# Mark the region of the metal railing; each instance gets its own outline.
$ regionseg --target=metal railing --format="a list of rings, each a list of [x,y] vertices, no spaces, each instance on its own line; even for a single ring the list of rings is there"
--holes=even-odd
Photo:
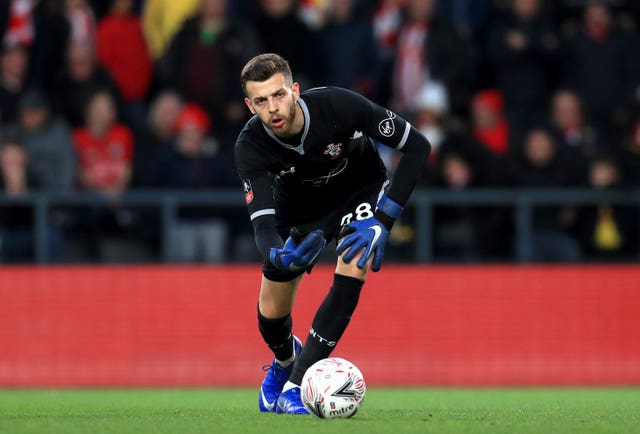
[[[532,212],[534,207],[554,205],[583,205],[603,203],[621,205],[640,206],[640,190],[626,191],[597,191],[582,189],[538,189],[474,190],[458,192],[436,189],[417,189],[406,206],[415,207],[415,262],[425,263],[432,261],[432,236],[431,231],[434,206],[455,206],[468,205],[491,206],[513,206],[515,210],[515,244],[514,249],[517,261],[522,263],[531,262],[533,255],[533,225]],[[47,242],[50,208],[57,206],[103,206],[115,203],[132,206],[151,206],[160,208],[160,222],[163,260],[168,262],[171,255],[170,235],[177,220],[177,212],[180,207],[189,206],[244,207],[244,198],[241,192],[235,189],[222,189],[207,191],[131,191],[116,198],[92,193],[35,193],[18,197],[0,195],[0,209],[17,205],[33,207],[34,250],[36,263],[49,263]]]

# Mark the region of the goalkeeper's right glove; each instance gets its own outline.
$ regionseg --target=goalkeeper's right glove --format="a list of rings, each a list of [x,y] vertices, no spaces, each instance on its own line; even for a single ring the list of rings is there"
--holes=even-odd
[[[282,270],[293,271],[304,269],[314,264],[326,246],[326,242],[322,229],[314,230],[303,238],[296,228],[292,228],[289,236],[282,248],[271,248],[269,258],[271,263]]]

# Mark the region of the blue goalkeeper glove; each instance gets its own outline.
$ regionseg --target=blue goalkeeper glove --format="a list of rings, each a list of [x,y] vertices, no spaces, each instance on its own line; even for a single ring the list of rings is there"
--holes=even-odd
[[[281,269],[289,271],[295,271],[309,267],[317,260],[327,244],[322,230],[320,229],[313,231],[304,237],[300,233],[296,228],[292,228],[289,236],[282,248],[271,248],[269,258],[272,264]]]
[[[349,263],[355,258],[360,251],[364,251],[357,263],[358,268],[364,268],[372,256],[374,258],[371,267],[372,271],[376,272],[380,270],[383,258],[385,246],[389,237],[389,232],[394,222],[401,214],[403,207],[384,194],[378,203],[373,217],[358,221],[351,222],[342,229],[340,236],[341,240],[338,245],[336,251],[340,255],[344,254],[342,258],[344,262]]]

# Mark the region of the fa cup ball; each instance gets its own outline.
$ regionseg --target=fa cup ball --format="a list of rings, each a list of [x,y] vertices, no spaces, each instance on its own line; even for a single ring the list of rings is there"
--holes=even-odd
[[[358,368],[353,363],[341,358],[333,357],[320,360],[311,366],[304,375],[301,386],[301,395],[305,408],[313,415],[319,418],[348,418],[357,413],[364,399],[366,388],[364,377]]]

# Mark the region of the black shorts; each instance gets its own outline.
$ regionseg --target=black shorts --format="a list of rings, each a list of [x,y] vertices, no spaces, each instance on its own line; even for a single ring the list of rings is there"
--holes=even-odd
[[[329,211],[317,210],[317,218],[310,221],[296,221],[295,218],[283,219],[281,214],[290,215],[295,215],[295,203],[291,203],[292,208],[283,213],[276,213],[276,223],[278,231],[283,240],[287,240],[291,228],[295,226],[303,235],[317,229],[322,229],[328,244],[338,235],[340,227],[356,220],[362,220],[373,216],[377,202],[389,182],[385,180],[369,184],[358,190],[345,200],[335,203]],[[266,258],[263,264],[263,275],[269,280],[281,282],[290,281],[303,274],[310,271],[313,266],[304,269],[293,271],[285,271],[276,267]]]

